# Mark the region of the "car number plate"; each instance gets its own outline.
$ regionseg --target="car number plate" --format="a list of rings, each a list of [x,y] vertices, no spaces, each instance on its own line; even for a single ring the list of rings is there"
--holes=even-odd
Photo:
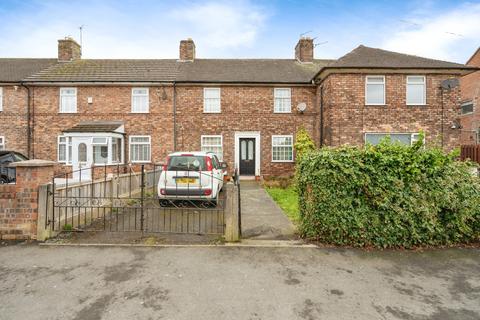
[[[176,181],[178,184],[191,184],[195,183],[196,179],[194,178],[177,178]]]

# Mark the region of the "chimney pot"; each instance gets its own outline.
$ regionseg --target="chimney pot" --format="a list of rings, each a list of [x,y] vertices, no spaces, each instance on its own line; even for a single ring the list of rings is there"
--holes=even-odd
[[[64,61],[62,62],[77,60],[81,59],[81,47],[74,39],[70,37],[65,37],[67,38],[58,40],[58,61]]]
[[[182,61],[194,61],[195,57],[195,45],[194,41],[190,38],[186,39],[188,40],[182,40],[180,41],[179,60]]]
[[[309,63],[313,62],[314,54],[314,50],[313,39],[309,37],[301,37],[298,42],[295,48],[295,59],[302,63]]]

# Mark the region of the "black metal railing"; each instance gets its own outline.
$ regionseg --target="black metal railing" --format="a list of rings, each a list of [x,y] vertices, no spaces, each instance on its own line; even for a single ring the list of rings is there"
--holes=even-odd
[[[174,185],[165,182],[159,185],[160,176],[165,173],[161,164],[123,165],[118,164],[113,166],[96,166],[63,173],[54,177],[51,183],[51,201],[52,209],[45,222],[45,226],[57,231],[130,231],[153,232],[211,234],[224,234],[224,215],[225,193],[211,190],[213,185],[221,185],[219,179],[210,172],[177,170],[173,172]],[[162,195],[162,189],[171,190]],[[210,195],[216,193],[216,198]]]

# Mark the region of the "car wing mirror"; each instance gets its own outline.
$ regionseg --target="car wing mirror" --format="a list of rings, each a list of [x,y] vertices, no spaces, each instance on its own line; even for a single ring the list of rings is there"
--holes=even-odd
[[[223,169],[227,169],[228,166],[226,162],[221,162],[220,164],[220,168]]]

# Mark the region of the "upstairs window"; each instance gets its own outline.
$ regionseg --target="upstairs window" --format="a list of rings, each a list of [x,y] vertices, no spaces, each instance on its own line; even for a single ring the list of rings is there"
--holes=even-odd
[[[150,162],[151,156],[151,140],[150,136],[130,136],[129,140],[130,152],[130,161],[132,162],[141,163]]]
[[[77,111],[77,89],[75,88],[60,88],[60,113],[76,113]]]
[[[366,76],[365,103],[367,105],[385,105],[385,76]]]
[[[58,162],[70,164],[72,159],[72,138],[70,137],[60,136],[58,137],[58,141],[57,156]]]
[[[0,111],[3,111],[3,89],[4,88],[0,87]]]
[[[274,91],[274,112],[277,113],[290,113],[291,111],[291,89],[289,88],[275,88]]]
[[[222,137],[221,135],[203,135],[205,136],[201,136],[201,150],[204,152],[213,152],[219,159],[223,159]]]
[[[5,138],[4,136],[0,136],[0,150],[5,150]]]
[[[221,93],[220,88],[204,88],[204,113],[220,113],[221,111]]]
[[[407,80],[406,103],[408,105],[426,105],[426,80],[425,76],[407,76]]]
[[[279,136],[272,136],[272,162],[293,162],[293,136],[289,135],[282,136],[278,135]]]
[[[149,89],[147,88],[133,88],[132,91],[132,101],[131,112],[134,113],[148,113],[149,111]]]
[[[470,114],[474,112],[473,102],[466,102],[468,103],[463,103],[461,106],[461,113],[462,115],[466,114]]]

